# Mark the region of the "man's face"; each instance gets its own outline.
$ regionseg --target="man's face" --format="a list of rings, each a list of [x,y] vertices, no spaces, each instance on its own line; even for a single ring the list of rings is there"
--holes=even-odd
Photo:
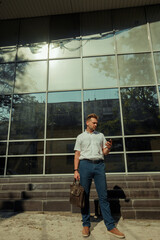
[[[91,131],[93,131],[97,128],[98,122],[96,118],[93,118],[89,119],[87,122],[86,120],[87,129]]]

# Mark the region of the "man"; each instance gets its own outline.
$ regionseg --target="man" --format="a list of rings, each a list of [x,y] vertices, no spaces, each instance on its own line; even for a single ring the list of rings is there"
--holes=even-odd
[[[125,238],[124,234],[119,231],[115,226],[114,220],[111,215],[110,208],[109,204],[107,200],[107,192],[105,171],[104,156],[105,155],[109,154],[112,146],[112,140],[106,142],[103,134],[95,131],[98,123],[98,116],[94,113],[87,116],[86,122],[86,126],[87,126],[86,130],[77,137],[75,146],[74,151],[75,149],[74,166],[74,177],[76,180],[80,180],[81,185],[85,188],[85,208],[81,209],[83,224],[82,236],[87,237],[90,235],[90,218],[89,199],[90,189],[93,178],[94,180],[99,199],[100,206],[104,222],[110,234],[115,236],[119,238]]]

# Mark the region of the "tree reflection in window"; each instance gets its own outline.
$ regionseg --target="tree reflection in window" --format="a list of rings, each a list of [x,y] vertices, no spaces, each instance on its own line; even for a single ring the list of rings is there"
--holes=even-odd
[[[8,127],[10,112],[11,100],[11,96],[9,95],[0,95],[0,139],[2,140],[7,139],[8,131]]]

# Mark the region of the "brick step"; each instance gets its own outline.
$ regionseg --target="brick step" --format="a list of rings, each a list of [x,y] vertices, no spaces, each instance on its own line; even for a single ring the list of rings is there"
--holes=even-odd
[[[157,207],[155,208],[160,208],[160,199],[158,198],[156,199],[132,199],[128,200],[120,199],[119,201],[120,205],[122,208],[123,210],[125,207],[130,208],[153,208]]]
[[[155,219],[153,220],[157,219],[160,219],[160,208],[133,208],[135,209],[127,208],[121,208],[121,215],[123,219]]]

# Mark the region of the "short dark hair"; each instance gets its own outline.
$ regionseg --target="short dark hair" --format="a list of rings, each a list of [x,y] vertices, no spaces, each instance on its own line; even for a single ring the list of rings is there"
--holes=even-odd
[[[92,113],[88,115],[86,119],[86,121],[91,120],[89,119],[94,118],[98,120],[99,117],[94,113]]]

